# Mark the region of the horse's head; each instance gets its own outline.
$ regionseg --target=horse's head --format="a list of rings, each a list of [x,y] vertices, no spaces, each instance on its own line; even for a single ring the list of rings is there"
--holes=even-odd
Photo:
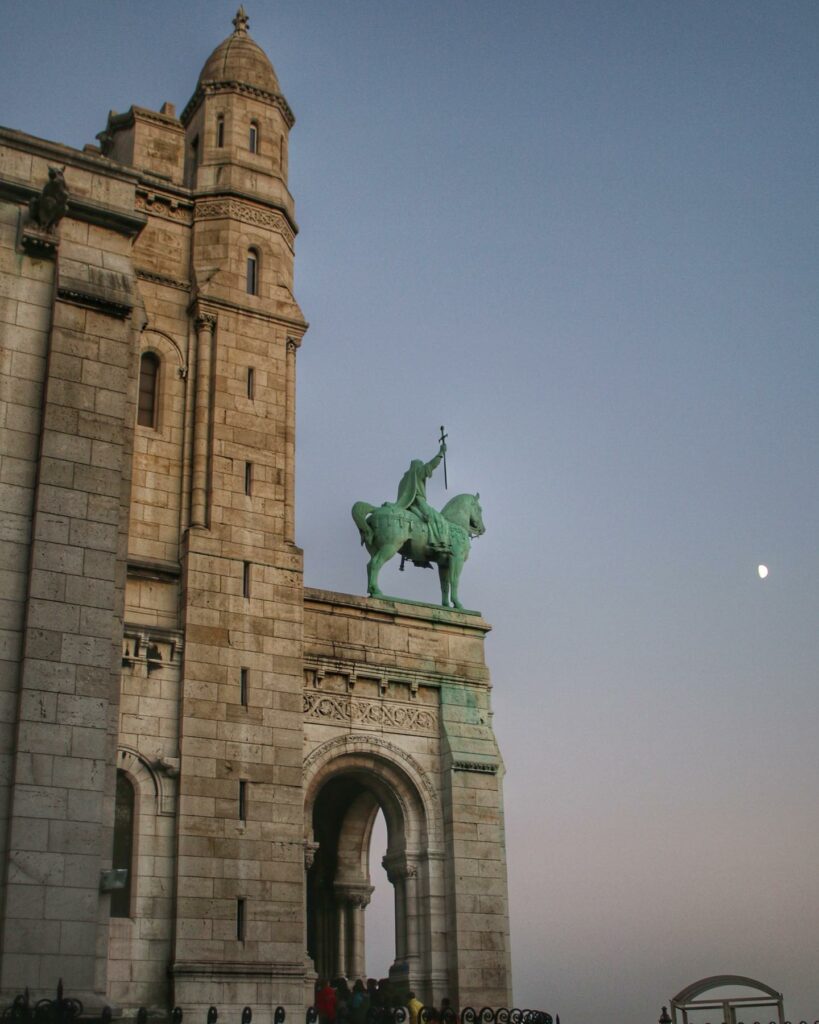
[[[474,495],[465,493],[452,498],[442,510],[442,514],[445,518],[466,530],[471,537],[481,536],[485,531],[479,499],[479,494]]]
[[[476,493],[472,502],[469,515],[469,531],[472,536],[481,536],[485,531],[482,515],[482,510],[479,501],[479,493]]]

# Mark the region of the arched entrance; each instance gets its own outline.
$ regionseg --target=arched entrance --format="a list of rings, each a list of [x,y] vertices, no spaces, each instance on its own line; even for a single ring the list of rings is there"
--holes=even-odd
[[[421,998],[432,999],[433,982],[432,955],[434,930],[444,933],[443,860],[439,842],[440,818],[433,792],[420,767],[401,749],[379,738],[352,735],[323,743],[305,762],[305,830],[307,850],[307,949],[319,976],[366,977],[365,948],[365,912],[373,888],[368,869],[372,829],[380,809],[386,821],[388,842],[384,865],[394,893],[395,955],[389,978],[404,989],[413,988]]]

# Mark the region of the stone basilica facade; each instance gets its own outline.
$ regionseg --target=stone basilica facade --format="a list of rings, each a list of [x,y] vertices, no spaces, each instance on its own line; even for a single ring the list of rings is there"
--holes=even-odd
[[[292,289],[296,219],[288,182],[288,145],[294,118],[269,60],[251,37],[241,8],[232,33],[212,52],[180,117],[171,104],[110,115],[99,145],[79,150],[0,128],[0,763],[0,835],[4,852],[0,890],[0,995],[5,1004],[27,985],[34,996],[52,995],[59,979],[89,1005],[229,1011],[280,1004],[301,1015],[317,974],[363,975],[370,833],[380,808],[388,827],[387,871],[395,893],[395,958],[390,975],[429,1002],[449,996],[456,1005],[509,1005],[511,984],[500,758],[492,730],[484,638],[489,627],[479,616],[430,606],[305,589],[294,519],[296,357],[307,326]]]

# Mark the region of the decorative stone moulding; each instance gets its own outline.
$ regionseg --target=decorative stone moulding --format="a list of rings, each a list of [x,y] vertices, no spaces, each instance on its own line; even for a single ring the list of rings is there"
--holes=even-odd
[[[59,239],[56,233],[41,229],[24,214],[22,209],[19,214],[17,238],[17,246],[18,250],[35,259],[55,259],[59,246]]]
[[[496,775],[499,769],[499,764],[491,762],[473,761],[457,760],[452,762],[452,770],[458,772],[472,772]]]
[[[175,197],[152,191],[139,189],[136,194],[135,201],[135,209],[179,223],[191,225],[193,217],[193,207],[191,202],[181,202]]]
[[[209,81],[201,84],[197,89],[183,111],[180,119],[181,123],[185,126],[204,95],[222,92],[232,92],[249,96],[269,102],[279,109],[287,124],[289,130],[295,125],[295,116],[284,97],[280,94],[273,93],[263,89],[237,81]]]
[[[331,724],[347,724],[365,728],[382,729],[436,735],[438,731],[438,718],[437,709],[402,702],[368,699],[338,694],[330,694],[308,690],[303,693],[303,710],[307,719]]]
[[[137,278],[151,283],[189,292],[191,289],[191,282],[172,278],[143,268],[137,267],[135,271]]]
[[[132,667],[138,663],[145,663],[148,673],[169,665],[180,666],[184,644],[182,632],[163,629],[146,629],[142,627],[135,628],[126,624],[122,644],[122,667]]]
[[[195,208],[195,219],[199,220],[225,218],[229,218],[256,226],[273,229],[280,234],[291,249],[294,245],[295,235],[286,218],[277,210],[266,209],[234,198],[198,201]]]

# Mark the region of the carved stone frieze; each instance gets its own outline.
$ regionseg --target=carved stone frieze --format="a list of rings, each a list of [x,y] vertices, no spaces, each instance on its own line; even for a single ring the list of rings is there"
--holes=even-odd
[[[197,202],[195,210],[195,220],[215,219],[227,217],[256,226],[273,229],[281,235],[292,250],[295,236],[285,217],[277,211],[261,208],[234,198],[219,198]]]
[[[437,709],[402,702],[362,698],[346,694],[331,694],[311,689],[303,692],[303,708],[305,716],[310,719],[331,724],[342,723],[364,728],[382,729],[419,734],[435,735],[438,731],[438,718]]]
[[[490,762],[483,762],[473,761],[457,760],[452,762],[452,771],[470,772],[490,774],[497,774],[499,768],[498,764]]]
[[[181,203],[175,198],[155,192],[144,190],[138,190],[135,199],[135,209],[170,220],[188,225],[192,223],[192,206],[188,203]]]

